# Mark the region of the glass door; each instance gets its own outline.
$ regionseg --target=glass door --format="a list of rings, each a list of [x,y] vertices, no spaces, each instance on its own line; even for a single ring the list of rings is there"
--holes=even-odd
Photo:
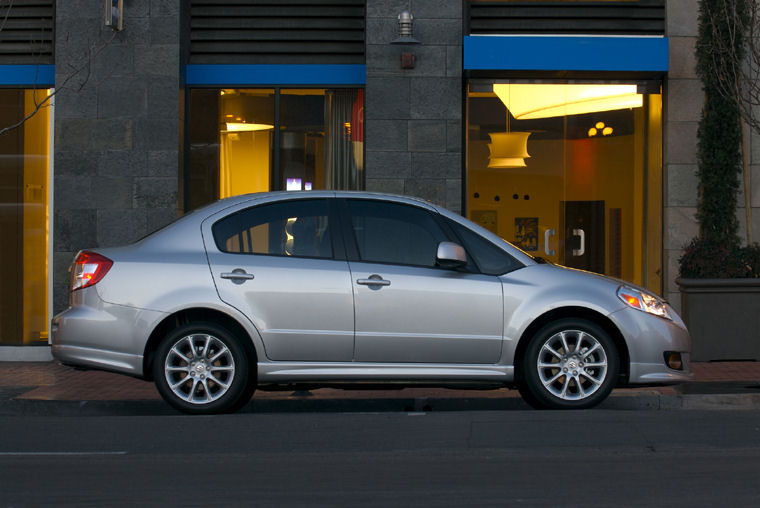
[[[659,94],[646,93],[637,84],[488,83],[485,87],[481,81],[468,88],[467,193],[467,216],[531,254],[563,265],[625,279],[661,291],[661,103]]]

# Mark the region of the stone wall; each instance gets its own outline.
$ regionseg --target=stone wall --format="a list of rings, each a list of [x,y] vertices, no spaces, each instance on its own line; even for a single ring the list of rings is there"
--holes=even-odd
[[[54,309],[56,313],[66,307],[68,267],[75,253],[82,248],[104,247],[130,243],[177,217],[178,184],[179,60],[180,0],[124,0],[124,30],[116,33],[104,25],[104,2],[88,0],[58,0],[56,8],[55,55],[57,92],[55,98],[54,185],[53,223],[54,227]]]
[[[366,190],[389,192],[418,196],[457,211],[461,210],[463,169],[462,152],[462,2],[439,0],[367,0],[366,53],[367,70],[365,114]],[[390,45],[398,36],[398,14],[408,9],[414,17],[414,36],[422,44],[411,46]],[[401,69],[400,57],[402,52],[413,52],[417,58],[415,69]]]

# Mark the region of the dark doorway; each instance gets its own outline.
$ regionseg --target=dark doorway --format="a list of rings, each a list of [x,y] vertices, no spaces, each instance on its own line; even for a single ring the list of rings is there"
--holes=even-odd
[[[561,255],[565,266],[601,273],[605,273],[605,200],[598,201],[565,201],[561,203],[560,212],[560,222],[563,226],[563,236],[560,245],[564,246],[564,251]]]

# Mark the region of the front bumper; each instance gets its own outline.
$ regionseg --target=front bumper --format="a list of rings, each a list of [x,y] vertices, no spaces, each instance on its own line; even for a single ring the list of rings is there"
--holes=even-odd
[[[628,384],[675,384],[689,381],[693,379],[690,362],[691,341],[687,328],[677,315],[673,320],[664,319],[632,308],[626,308],[609,315],[624,336],[628,348],[630,364]],[[665,364],[665,351],[672,351],[681,353],[683,369],[679,370],[671,369]]]

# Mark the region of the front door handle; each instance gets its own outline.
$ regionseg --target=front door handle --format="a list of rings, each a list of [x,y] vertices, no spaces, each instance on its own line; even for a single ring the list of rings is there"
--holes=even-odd
[[[380,275],[376,274],[374,274],[365,279],[357,279],[357,284],[371,286],[389,286],[391,283],[391,281],[383,279]]]
[[[580,249],[573,249],[572,252],[573,256],[577,256],[577,257],[585,255],[585,231],[582,229],[573,229],[572,233],[580,238]]]
[[[247,280],[251,280],[254,279],[254,275],[246,272],[242,269],[238,268],[230,272],[221,273],[220,277],[224,279],[230,279],[233,283],[237,284],[241,284]]]

